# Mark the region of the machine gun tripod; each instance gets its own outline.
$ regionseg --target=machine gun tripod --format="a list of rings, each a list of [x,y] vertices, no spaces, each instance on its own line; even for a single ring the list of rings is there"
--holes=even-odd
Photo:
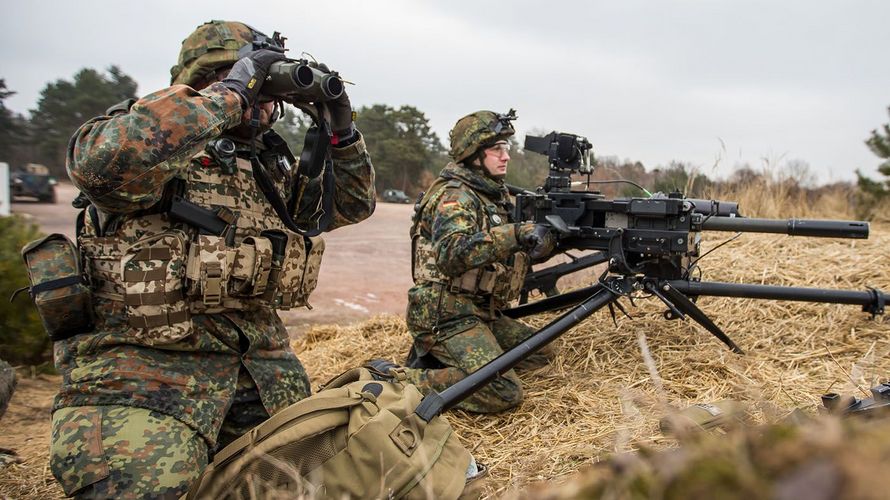
[[[504,315],[514,318],[519,318],[548,311],[570,308],[526,340],[440,393],[433,392],[426,396],[416,410],[417,415],[428,421],[436,415],[454,406],[498,376],[504,374],[522,361],[548,344],[604,307],[617,307],[625,312],[618,300],[635,292],[647,292],[667,304],[666,319],[689,317],[704,327],[734,352],[740,354],[744,353],[695,303],[690,297],[707,296],[739,297],[857,305],[861,305],[863,310],[874,315],[883,314],[888,296],[878,290],[857,291],[810,288],[663,279],[636,275],[607,275],[594,285],[505,310]]]

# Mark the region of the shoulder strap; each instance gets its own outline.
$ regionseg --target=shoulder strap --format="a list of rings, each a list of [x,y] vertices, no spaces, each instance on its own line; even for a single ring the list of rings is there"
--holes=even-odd
[[[329,227],[333,210],[333,193],[334,185],[332,161],[329,157],[325,160],[323,184],[323,214],[316,228],[308,231],[301,229],[292,218],[284,201],[278,193],[274,184],[268,176],[260,160],[256,155],[252,155],[250,159],[253,175],[260,189],[275,211],[281,221],[289,230],[308,237],[317,236]]]
[[[309,137],[313,136],[312,159],[313,169],[321,170],[322,180],[322,214],[315,228],[307,231],[300,228],[292,218],[288,205],[294,206],[299,202],[292,197],[286,202],[282,199],[261,162],[254,146],[250,156],[250,161],[254,178],[266,198],[272,206],[282,223],[290,230],[307,237],[314,237],[327,230],[333,219],[335,181],[333,171],[333,161],[330,150],[332,133],[329,122],[322,117],[322,105],[316,105],[316,114],[310,113],[316,124],[307,131],[307,141],[303,154],[305,155]],[[304,158],[301,154],[301,163]],[[314,167],[320,165],[320,169]],[[258,113],[256,107],[254,112]]]
[[[424,210],[431,204],[435,205],[448,188],[459,188],[463,183],[457,179],[445,179],[439,176],[431,185],[415,207],[414,221],[411,228],[410,234],[412,238],[420,233],[420,224],[422,220]]]

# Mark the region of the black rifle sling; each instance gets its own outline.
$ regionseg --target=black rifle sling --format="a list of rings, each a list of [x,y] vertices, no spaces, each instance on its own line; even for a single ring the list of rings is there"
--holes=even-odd
[[[329,227],[334,209],[334,199],[335,181],[333,173],[333,164],[330,152],[332,135],[327,122],[322,122],[321,125],[310,127],[307,131],[303,149],[298,166],[297,179],[303,174],[310,179],[316,178],[322,173],[322,216],[319,222],[319,228],[323,231]],[[299,200],[294,198],[298,188],[302,191],[301,187],[295,186],[289,205],[296,211]]]
[[[329,221],[328,213],[324,214],[319,222],[318,227],[314,229],[306,231],[300,228],[292,218],[284,201],[278,193],[274,184],[269,178],[262,164],[256,155],[252,155],[250,159],[253,175],[260,189],[275,211],[286,228],[301,235],[309,237],[316,236],[326,229]],[[328,193],[322,193],[324,205],[324,198],[329,197]],[[326,178],[329,170],[326,164],[325,173]]]
[[[300,228],[291,216],[291,212],[299,210],[298,204],[299,200],[295,198],[297,191],[302,189],[295,181],[292,185],[292,193],[286,203],[280,196],[274,184],[270,179],[256,152],[255,140],[252,140],[253,147],[250,159],[253,175],[265,197],[270,203],[284,225],[290,230],[307,237],[317,236],[329,227],[333,216],[335,182],[333,172],[333,162],[330,152],[332,134],[329,123],[325,120],[317,117],[323,116],[321,105],[316,105],[316,113],[309,113],[316,125],[308,129],[304,144],[304,150],[301,154],[297,172],[293,173],[294,178],[298,180],[301,172],[305,172],[307,177],[311,179],[316,178],[321,172],[322,178],[322,214],[317,223],[316,228],[307,231]],[[283,145],[287,152],[285,156],[293,163],[293,156],[280,136],[276,132],[274,137],[270,137],[272,144],[264,141],[267,146],[272,146],[272,150],[278,150]],[[256,135],[257,128],[253,128]]]

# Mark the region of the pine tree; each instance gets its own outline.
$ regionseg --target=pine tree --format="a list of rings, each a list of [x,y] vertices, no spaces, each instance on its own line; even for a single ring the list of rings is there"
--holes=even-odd
[[[135,97],[137,86],[135,81],[114,65],[107,70],[107,75],[90,68],[81,69],[74,77],[73,81],[59,80],[48,84],[41,92],[37,107],[31,114],[31,125],[34,132],[32,140],[35,147],[35,158],[31,161],[46,164],[54,175],[65,177],[64,167],[68,141],[81,124],[94,117],[103,115],[106,109],[127,99]]]
[[[871,136],[864,142],[874,154],[885,161],[878,167],[878,171],[888,178],[882,181],[872,179],[864,175],[858,169],[856,173],[858,178],[859,198],[859,206],[856,211],[860,217],[873,218],[876,207],[890,199],[890,124],[885,124],[879,129],[871,130]],[[890,113],[890,107],[887,112]]]

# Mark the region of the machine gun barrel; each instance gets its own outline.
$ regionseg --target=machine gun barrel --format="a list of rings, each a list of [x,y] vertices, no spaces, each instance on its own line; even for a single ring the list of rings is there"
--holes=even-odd
[[[664,280],[664,282],[680,292],[690,296],[709,296],[824,303],[856,305],[862,306],[863,311],[873,314],[884,314],[890,296],[876,289],[860,290],[844,290],[748,284],[683,280]],[[598,289],[596,284],[504,310],[502,314],[513,319],[574,306],[580,303]]]
[[[869,232],[869,223],[861,221],[826,220],[802,219],[769,219],[734,217],[718,217],[706,217],[701,224],[702,230],[750,232],[784,234],[794,236],[823,237],[862,239],[868,238]]]
[[[876,289],[869,289],[864,291],[844,290],[748,284],[697,281],[681,280],[667,280],[668,284],[682,293],[692,296],[714,296],[810,302],[861,305],[864,311],[874,314],[883,314],[888,299],[887,295]]]

